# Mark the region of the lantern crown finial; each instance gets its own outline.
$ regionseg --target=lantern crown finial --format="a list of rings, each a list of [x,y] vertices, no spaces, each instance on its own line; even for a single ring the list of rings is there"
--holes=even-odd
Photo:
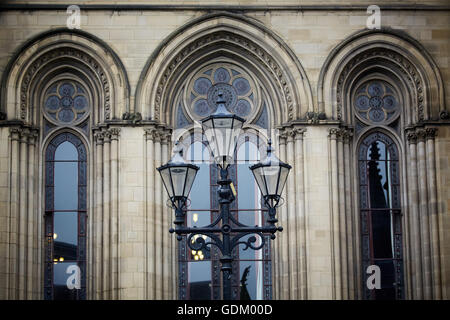
[[[216,102],[217,108],[214,114],[215,115],[231,115],[231,113],[227,110],[225,105],[226,101],[224,97],[223,91],[219,90],[218,95]]]

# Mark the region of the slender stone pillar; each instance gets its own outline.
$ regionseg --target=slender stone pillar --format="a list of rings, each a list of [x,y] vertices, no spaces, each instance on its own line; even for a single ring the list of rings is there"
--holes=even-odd
[[[408,175],[410,211],[411,236],[412,254],[411,253],[412,261],[411,267],[412,275],[412,290],[413,294],[412,299],[423,299],[423,290],[422,270],[421,255],[422,257],[421,248],[421,238],[420,227],[418,183],[417,155],[416,151],[417,135],[414,131],[409,131],[407,134],[407,138],[409,145],[409,157],[410,159]]]
[[[103,217],[102,222],[103,226],[102,239],[103,261],[102,265],[103,285],[103,299],[111,299],[111,282],[110,284],[111,276],[110,251],[110,148],[111,136],[109,132],[105,130],[104,134],[103,145]]]
[[[103,160],[103,146],[104,132],[96,132],[94,136],[95,142],[95,193],[96,199],[94,203],[95,207],[94,214],[94,220],[93,218],[95,232],[93,236],[94,248],[95,254],[94,252],[95,273],[94,277],[96,294],[95,299],[104,299],[103,290],[103,278],[102,272],[103,270],[102,265],[103,263],[102,240],[103,202]]]
[[[432,281],[431,277],[432,273],[431,266],[430,230],[428,208],[427,179],[426,156],[425,146],[426,132],[423,128],[416,131],[418,138],[417,148],[418,168],[419,192],[419,196],[420,206],[419,204],[420,220],[421,241],[422,249],[422,261],[423,283],[423,293],[425,299],[432,299],[432,290],[431,285]]]
[[[27,166],[28,164],[27,173],[27,217],[27,234],[26,238],[27,242],[26,273],[26,285],[27,291],[26,298],[30,300],[36,297],[35,293],[36,291],[36,286],[35,282],[36,280],[34,270],[38,267],[36,263],[37,257],[35,254],[37,248],[37,244],[41,240],[35,232],[35,226],[37,223],[34,200],[35,192],[35,144],[37,136],[37,132],[33,130],[30,130],[28,138],[28,153]]]
[[[149,129],[145,129],[146,153],[146,232],[146,274],[146,298],[150,300],[155,300],[156,273],[155,244],[154,239],[155,229],[155,195],[155,180],[157,173],[155,169],[155,165],[154,158],[155,160],[154,140],[153,142],[155,129],[151,128]]]
[[[118,167],[118,162],[119,154],[118,143],[120,131],[120,128],[110,128],[109,130],[111,142],[111,181],[111,202],[110,207],[111,211],[110,246],[111,268],[111,287],[112,293],[111,298],[115,300],[119,299],[119,287],[120,289],[119,281],[120,277],[119,276],[119,214],[118,210],[119,206],[119,197],[118,178],[119,174]]]
[[[333,269],[332,276],[334,280],[333,293],[333,299],[339,300],[342,296],[341,292],[342,284],[341,270],[340,249],[339,224],[339,205],[338,174],[337,147],[337,136],[339,133],[339,129],[335,128],[330,128],[329,133],[330,152],[331,184],[330,182],[332,198],[332,211],[330,224],[331,228],[332,254],[332,265]]]
[[[350,144],[351,146],[351,139],[353,135],[351,131],[348,129],[342,132],[343,139],[344,169],[344,180],[345,207],[343,215],[345,216],[346,223],[346,227],[343,231],[346,235],[346,239],[347,243],[343,245],[347,247],[348,283],[348,299],[356,299],[355,276],[359,279],[361,269],[357,264],[355,254],[354,237],[358,237],[357,229],[355,227],[354,212],[352,198],[351,171],[352,154]]]
[[[347,300],[348,298],[348,269],[347,244],[347,240],[346,229],[347,223],[345,211],[346,200],[345,193],[345,181],[344,158],[344,144],[343,140],[346,129],[341,129],[337,134],[337,159],[338,177],[339,211],[339,233],[340,253],[341,269],[342,285],[341,289],[342,299]]]
[[[163,197],[162,182],[159,177],[155,177],[155,198],[155,219],[153,222],[155,226],[154,238],[153,242],[155,245],[155,258],[154,256],[155,264],[156,275],[155,290],[155,299],[163,299],[163,272],[162,253],[163,255],[162,246],[163,240],[162,229],[163,223],[162,225],[163,205],[162,201]],[[161,134],[158,130],[154,134],[155,162],[155,167],[158,167],[162,165],[161,144]]]
[[[433,128],[426,128],[426,148],[427,170],[428,194],[429,206],[428,206],[430,221],[432,265],[432,275],[433,299],[442,299],[441,269],[439,239],[439,226],[437,202],[437,190],[436,167],[435,144],[435,137],[437,133],[437,129]]]
[[[170,227],[170,222],[169,209],[166,204],[168,199],[166,191],[162,187],[162,226],[161,230],[162,236],[162,244],[163,248],[162,255],[162,262],[164,267],[162,271],[164,276],[162,277],[163,283],[163,299],[168,300],[171,288],[171,268],[172,270],[171,261],[171,235],[168,231]],[[169,152],[168,150],[168,146],[170,139],[170,135],[164,132],[162,135],[161,144],[161,160],[163,165],[169,161],[168,156]]]
[[[280,244],[277,256],[277,260],[280,266],[279,271],[280,283],[277,289],[279,292],[279,299],[290,299],[289,290],[290,277],[289,272],[288,266],[289,258],[289,251],[288,236],[289,228],[287,228],[288,221],[287,218],[287,208],[285,204],[278,209],[279,217],[279,225],[283,225],[284,229],[285,230],[277,235],[279,244]],[[279,137],[279,157],[281,161],[286,161],[286,142],[287,136],[284,132]],[[282,198],[286,199],[286,194],[287,192],[285,188],[282,194]]]
[[[26,283],[25,285],[26,277],[26,252],[27,212],[27,172],[28,150],[28,140],[29,130],[24,128],[21,133],[20,139],[19,170],[19,217],[18,226],[19,226],[18,235],[18,299],[25,299],[26,295]]]
[[[298,274],[299,272],[298,283],[299,293],[298,298],[303,300],[307,299],[307,290],[308,286],[307,279],[307,254],[306,250],[307,246],[307,238],[306,234],[307,230],[307,223],[305,209],[305,197],[304,172],[303,136],[307,129],[301,128],[295,128],[295,166],[296,170],[293,172],[295,175],[295,194],[297,213],[297,227],[296,231],[297,237],[297,245],[296,249],[298,262]]]
[[[297,235],[297,221],[295,187],[295,174],[297,167],[294,161],[294,145],[295,131],[292,130],[287,131],[286,156],[286,162],[292,166],[291,172],[288,177],[286,185],[287,192],[286,193],[287,216],[286,223],[283,227],[285,232],[287,233],[288,243],[288,252],[289,258],[288,262],[289,284],[289,295],[291,300],[298,300],[298,264],[297,253],[296,251],[298,242]]]
[[[17,257],[18,249],[18,227],[19,207],[19,194],[18,190],[19,184],[19,146],[20,136],[23,130],[19,128],[10,128],[11,151],[10,160],[10,189],[9,220],[7,225],[8,229],[9,246],[7,248],[7,288],[9,288],[7,295],[7,299],[18,299],[17,290],[17,273],[18,255]]]

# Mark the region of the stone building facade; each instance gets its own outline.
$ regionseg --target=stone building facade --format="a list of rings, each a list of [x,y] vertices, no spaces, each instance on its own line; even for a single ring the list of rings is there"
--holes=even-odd
[[[264,291],[259,298],[286,299],[370,299],[374,293],[366,287],[368,265],[377,264],[377,246],[388,245],[392,252],[387,271],[393,279],[383,279],[392,290],[387,297],[403,299],[449,299],[450,293],[450,7],[447,1],[376,1],[380,8],[381,29],[367,26],[369,1],[338,1],[326,4],[309,1],[196,1],[148,2],[68,1],[7,1],[0,4],[0,299],[52,299],[58,290],[53,277],[57,270],[55,235],[61,212],[68,212],[78,231],[74,237],[77,248],[59,246],[61,256],[72,257],[82,271],[79,299],[166,299],[189,298],[183,292],[188,271],[181,261],[180,243],[169,232],[173,215],[156,168],[170,159],[174,140],[179,140],[187,154],[192,141],[202,141],[197,121],[212,111],[217,90],[227,90],[227,107],[246,118],[245,141],[254,141],[263,154],[270,137],[280,158],[293,166],[284,193],[284,205],[278,209],[279,222],[284,228],[264,254]],[[68,5],[80,5],[80,28],[68,29]],[[76,205],[59,190],[58,182],[76,193]],[[389,200],[382,205],[373,195],[377,192]],[[376,212],[382,212],[388,220],[376,220]],[[391,241],[383,244],[382,233],[386,231]],[[71,173],[77,183],[68,187]],[[63,156],[60,145],[69,150]]]

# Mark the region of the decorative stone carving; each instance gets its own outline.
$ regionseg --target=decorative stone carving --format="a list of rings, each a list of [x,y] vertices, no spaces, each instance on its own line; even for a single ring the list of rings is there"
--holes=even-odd
[[[399,70],[403,73],[405,79],[407,79],[410,83],[411,88],[415,88],[415,93],[417,108],[417,113],[418,121],[420,122],[424,120],[424,93],[422,81],[419,75],[420,74],[413,64],[407,59],[401,55],[391,50],[384,48],[377,48],[360,53],[349,61],[342,71],[337,82],[336,94],[337,108],[337,116],[338,120],[342,120],[342,113],[343,101],[345,101],[345,92],[343,87],[347,77],[355,66],[366,60],[376,58],[387,60],[399,66]]]
[[[162,96],[171,77],[174,71],[182,61],[184,61],[189,55],[195,51],[199,51],[200,48],[208,46],[217,41],[224,41],[231,42],[236,46],[247,50],[247,54],[257,59],[262,66],[266,69],[278,85],[284,97],[287,104],[288,114],[288,120],[293,120],[295,112],[294,107],[294,103],[291,91],[289,87],[289,82],[283,70],[272,57],[268,52],[255,43],[250,41],[247,39],[238,35],[225,32],[219,32],[214,34],[210,34],[197,40],[183,50],[174,58],[172,60],[164,72],[156,91],[155,104],[155,120],[159,120],[161,108]]]
[[[127,112],[122,115],[122,120],[126,120],[134,124],[135,124],[141,121],[142,120],[142,116],[140,112],[132,113]]]
[[[100,79],[103,90],[104,100],[104,116],[106,120],[110,119],[110,86],[105,72],[93,58],[86,53],[74,48],[67,47],[63,48],[59,48],[48,52],[42,55],[32,63],[30,67],[28,68],[21,85],[20,108],[20,119],[25,120],[27,113],[29,99],[28,94],[29,94],[28,90],[32,80],[44,64],[51,63],[52,60],[63,57],[69,57],[81,61],[89,66],[96,74],[99,79]]]
[[[222,92],[225,100],[225,106],[229,112],[233,113],[243,118],[248,119],[257,112],[260,105],[258,89],[252,77],[242,69],[234,64],[221,62],[213,65],[209,64],[198,71],[190,80],[186,88],[184,103],[188,110],[192,118],[199,120],[209,115],[215,111],[217,107],[216,103],[219,92]]]
[[[442,110],[440,113],[440,119],[445,120],[446,120],[450,119],[450,113],[446,110]]]
[[[46,119],[52,123],[58,125],[78,124],[85,120],[90,115],[90,108],[89,97],[85,88],[78,82],[67,80],[62,80],[55,83],[48,88],[45,95],[43,108]]]
[[[110,139],[113,140],[118,140],[121,129],[116,127],[112,128],[109,128],[108,131],[110,135]]]
[[[307,112],[306,115],[306,117],[309,123],[314,124],[320,123],[318,122],[321,120],[326,120],[326,114],[323,112]]]
[[[373,80],[364,83],[357,89],[353,99],[353,104],[356,116],[362,121],[368,124],[390,123],[398,118],[401,109],[398,102],[397,94],[393,87],[385,81],[377,80]]]

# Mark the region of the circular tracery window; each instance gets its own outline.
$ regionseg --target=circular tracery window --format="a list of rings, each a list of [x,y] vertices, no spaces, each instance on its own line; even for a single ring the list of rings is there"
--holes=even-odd
[[[354,104],[358,118],[366,122],[374,123],[378,124],[383,123],[389,123],[396,119],[399,113],[399,100],[393,87],[384,81],[376,80],[378,81],[373,81],[367,82],[360,86],[356,92],[354,99]]]
[[[56,83],[49,87],[46,92],[44,98],[44,112],[48,120],[54,123],[66,125],[69,124],[76,124],[84,120],[88,115],[90,110],[89,99],[87,92],[83,86],[77,82],[69,80],[64,80]]]
[[[217,108],[216,103],[219,92],[222,92],[226,102],[225,105],[228,111],[246,119],[250,118],[255,114],[258,98],[258,94],[257,89],[253,80],[243,69],[231,64],[217,63],[219,64],[210,65],[201,69],[190,80],[186,91],[185,100],[188,111],[194,119],[199,120],[213,113]]]

